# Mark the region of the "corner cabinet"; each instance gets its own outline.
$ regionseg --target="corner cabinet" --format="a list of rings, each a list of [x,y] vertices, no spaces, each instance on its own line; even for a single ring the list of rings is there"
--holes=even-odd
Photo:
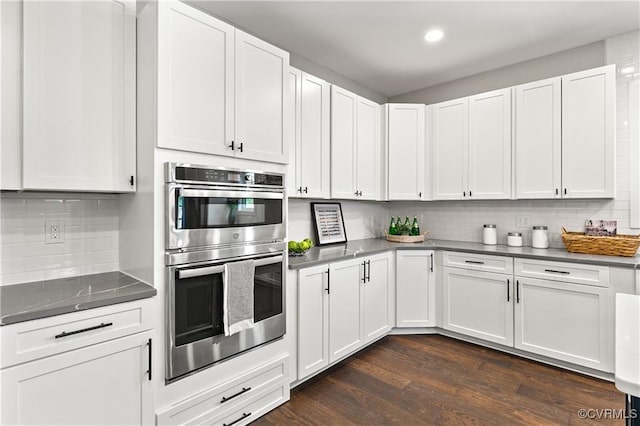
[[[22,182],[8,183],[18,189],[105,192],[135,192],[136,156],[136,1],[127,1],[67,2],[28,1],[22,3],[23,84],[22,101],[22,159],[19,150],[6,150],[17,158],[3,158],[3,166],[11,168],[13,177],[22,177]],[[14,143],[20,139],[12,134],[7,142]],[[17,79],[14,83],[20,85],[19,74],[9,74]],[[12,19],[20,20],[19,13],[13,13]],[[3,5],[3,11],[16,11]],[[19,105],[19,95],[13,100]],[[16,33],[15,41],[21,37]]]
[[[158,15],[158,147],[278,163],[288,163],[288,147],[285,135],[286,98],[289,84],[289,53],[268,44],[182,2],[159,2]]]
[[[385,104],[386,117],[385,124],[387,179],[387,200],[422,200],[427,196],[424,188],[425,140],[425,104]]]
[[[0,376],[3,397],[1,401],[0,419],[2,424],[117,424],[142,425],[154,423],[153,391],[151,358],[152,344],[152,304],[150,300],[138,301],[5,326],[0,329],[3,342]]]
[[[289,160],[288,196],[293,197],[316,198],[329,198],[330,191],[330,85],[323,80],[294,68],[290,67],[289,76],[288,112],[287,117],[289,123],[287,135],[289,150]]]
[[[418,250],[398,250],[396,256],[396,324],[397,328],[418,327],[431,327],[436,326],[436,292],[434,251]]]
[[[391,288],[393,268],[392,262],[393,256],[390,252],[359,259],[332,263],[299,270],[298,292],[298,379],[303,379],[342,359],[355,351],[385,335],[392,328]]]
[[[380,105],[332,84],[331,95],[331,198],[374,200],[380,198],[378,184],[380,178],[382,166],[380,156]]]

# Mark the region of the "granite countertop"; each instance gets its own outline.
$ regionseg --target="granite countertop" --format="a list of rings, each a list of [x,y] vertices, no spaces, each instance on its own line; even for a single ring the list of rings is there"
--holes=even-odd
[[[157,291],[154,287],[121,272],[104,273],[59,279],[40,281],[4,286],[0,286],[0,325],[5,325],[52,316],[151,297],[156,295]]]
[[[312,247],[303,257],[289,257],[289,269],[299,269],[325,263],[332,262],[374,254],[387,251],[400,250],[442,250],[538,259],[543,260],[558,261],[607,266],[631,268],[640,268],[640,256],[628,257],[581,254],[568,252],[564,249],[551,248],[547,249],[537,249],[530,247],[511,247],[504,245],[497,245],[493,246],[480,243],[456,241],[427,239],[422,243],[399,243],[389,242],[381,238],[374,238],[350,241],[346,243],[320,247]]]

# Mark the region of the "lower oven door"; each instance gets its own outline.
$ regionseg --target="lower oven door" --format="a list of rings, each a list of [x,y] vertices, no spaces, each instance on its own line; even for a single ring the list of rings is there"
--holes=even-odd
[[[284,257],[283,253],[243,257],[191,266],[167,267],[169,289],[167,296],[167,338],[168,344],[166,380],[171,381],[204,367],[254,347],[283,336],[285,332],[285,284]],[[252,258],[255,266],[254,283],[254,327],[229,336],[224,336],[223,307],[223,284],[224,264]]]

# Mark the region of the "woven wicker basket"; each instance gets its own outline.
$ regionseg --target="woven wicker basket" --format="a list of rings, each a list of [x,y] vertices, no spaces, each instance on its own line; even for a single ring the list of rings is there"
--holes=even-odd
[[[385,229],[384,233],[388,241],[395,242],[410,243],[423,242],[425,239],[425,237],[428,233],[428,231],[416,236],[402,235],[389,235]]]
[[[596,236],[589,236],[579,232],[569,232],[563,226],[562,231],[562,239],[567,251],[577,253],[596,254],[603,255],[624,256],[631,257],[635,255],[640,245],[640,235]]]

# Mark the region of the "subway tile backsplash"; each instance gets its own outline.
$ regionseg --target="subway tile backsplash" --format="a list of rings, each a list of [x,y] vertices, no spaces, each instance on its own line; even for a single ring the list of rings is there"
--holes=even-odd
[[[119,200],[117,195],[108,194],[30,193],[3,193],[0,197],[0,286],[33,281],[119,270],[118,254],[119,236]],[[50,220],[63,221],[63,242],[49,244],[45,243],[45,222]]]

